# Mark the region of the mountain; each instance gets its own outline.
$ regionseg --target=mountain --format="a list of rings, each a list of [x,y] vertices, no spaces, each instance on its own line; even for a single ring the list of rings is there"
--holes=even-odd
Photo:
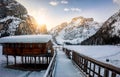
[[[92,44],[98,45],[111,44],[109,45],[116,44],[120,44],[120,11],[116,13],[107,20],[102,26],[99,30],[99,31],[94,34],[94,35],[89,38],[85,40],[80,44],[85,45],[94,45]]]
[[[102,25],[97,22],[93,20],[95,19],[91,18],[85,18],[81,16],[80,17],[76,17],[72,19],[70,23],[65,23],[67,22],[60,24],[62,25],[59,25],[52,29],[50,32],[54,37],[54,42],[55,40],[57,44],[80,44],[81,42],[82,41],[90,37],[91,36],[96,33],[101,26]]]
[[[0,37],[2,37],[12,35],[19,35],[32,34],[36,34],[36,29],[38,25],[33,17],[28,15],[26,8],[16,1],[14,0],[0,0]]]

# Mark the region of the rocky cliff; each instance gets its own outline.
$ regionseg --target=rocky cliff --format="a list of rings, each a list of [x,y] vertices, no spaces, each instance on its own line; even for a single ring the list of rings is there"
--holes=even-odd
[[[0,0],[0,37],[2,37],[12,35],[20,35],[33,34],[37,34],[36,29],[38,25],[33,17],[28,15],[26,8],[16,1],[14,0]]]

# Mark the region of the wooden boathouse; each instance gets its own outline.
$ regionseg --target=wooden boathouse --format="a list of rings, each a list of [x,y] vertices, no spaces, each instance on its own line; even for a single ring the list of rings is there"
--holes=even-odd
[[[13,64],[15,68],[16,67],[23,66],[24,69],[26,66],[30,66],[30,68],[33,67],[33,64],[35,68],[37,66],[41,67],[48,66],[49,62],[50,64],[51,57],[52,57],[54,52],[53,51],[51,39],[53,37],[50,35],[21,35],[19,36],[11,36],[0,38],[0,43],[2,44],[3,48],[3,55],[7,56],[6,57],[6,60],[7,66],[11,66],[11,64],[9,62],[9,57],[13,56],[11,57],[13,57],[13,62],[12,66]]]

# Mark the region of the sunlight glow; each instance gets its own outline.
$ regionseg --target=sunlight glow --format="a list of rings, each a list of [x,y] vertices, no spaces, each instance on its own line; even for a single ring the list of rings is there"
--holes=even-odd
[[[39,25],[42,25],[48,23],[44,20],[46,20],[45,17],[46,16],[38,16],[40,17],[36,17],[36,20]]]
[[[47,20],[48,18],[47,17],[46,10],[42,8],[37,11],[32,11],[31,9],[30,15],[32,15],[35,19],[39,25],[48,24]]]

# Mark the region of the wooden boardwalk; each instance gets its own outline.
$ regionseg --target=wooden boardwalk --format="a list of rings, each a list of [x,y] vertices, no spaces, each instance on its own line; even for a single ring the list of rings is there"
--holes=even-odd
[[[82,73],[75,67],[70,59],[68,59],[63,51],[57,50],[57,63],[56,68],[55,77],[84,77],[80,74]]]

